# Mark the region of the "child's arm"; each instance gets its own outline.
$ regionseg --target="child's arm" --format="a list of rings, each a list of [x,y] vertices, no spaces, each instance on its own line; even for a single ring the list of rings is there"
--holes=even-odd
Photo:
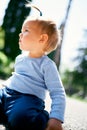
[[[47,87],[49,91],[50,97],[52,101],[50,115],[49,114],[50,120],[49,118],[47,129],[45,130],[63,130],[62,125],[62,124],[64,121],[64,117],[66,102],[66,96],[64,88],[59,75],[57,68],[55,65],[56,64],[48,64],[50,65],[46,65],[45,70],[45,82]]]
[[[56,119],[50,118],[52,119],[49,119],[47,126],[48,127],[44,130],[63,130],[62,124],[61,121],[60,121]]]

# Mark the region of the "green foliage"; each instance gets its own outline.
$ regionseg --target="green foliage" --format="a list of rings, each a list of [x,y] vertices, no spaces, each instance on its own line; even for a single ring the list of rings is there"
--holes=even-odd
[[[63,80],[66,85],[68,89],[68,90],[72,90],[74,88],[75,91],[76,89],[79,90],[79,96],[82,96],[84,99],[87,95],[87,37],[86,39],[87,35],[87,30],[84,31],[85,34],[83,38],[83,42],[82,40],[80,47],[78,49],[78,55],[74,58],[73,62],[77,62],[77,64],[72,72],[68,71],[65,72],[65,76]]]
[[[4,46],[4,36],[5,38],[4,29],[3,31],[2,27],[0,27],[0,51]]]
[[[10,58],[9,60],[6,55],[4,53],[0,52],[0,78],[5,79],[9,76],[10,76],[13,69],[13,63]]]
[[[66,70],[65,70],[64,74],[63,72],[62,80],[67,94],[71,96],[76,93],[79,92],[79,88],[78,85],[74,84],[73,79],[72,71]]]
[[[9,57],[13,60],[15,59],[15,58],[20,52],[18,43],[19,39],[19,34],[21,31],[21,29],[23,22],[27,15],[29,15],[30,9],[31,8],[26,8],[25,6],[26,0],[10,0],[9,4],[8,5],[8,9],[7,7],[3,22],[2,27],[5,31],[5,42],[4,47],[2,51]]]

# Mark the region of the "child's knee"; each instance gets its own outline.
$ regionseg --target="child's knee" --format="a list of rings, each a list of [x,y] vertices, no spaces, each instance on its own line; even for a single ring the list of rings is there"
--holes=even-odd
[[[44,130],[46,126],[48,119],[49,118],[48,115],[47,115],[42,112],[39,113],[35,115],[34,116],[32,112],[32,114],[28,114],[27,112],[21,112],[23,113],[19,113],[13,114],[11,115],[8,121],[8,127],[12,130],[20,130],[18,129],[25,130],[23,129],[30,130],[28,129],[32,130],[36,130],[34,129],[40,130]]]
[[[47,123],[49,119],[49,114],[47,112],[43,111],[44,112],[39,113],[37,117],[36,116],[35,127],[36,128],[39,130],[44,130],[46,127]]]

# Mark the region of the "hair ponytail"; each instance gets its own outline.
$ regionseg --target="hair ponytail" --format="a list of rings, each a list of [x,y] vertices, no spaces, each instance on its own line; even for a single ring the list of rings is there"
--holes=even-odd
[[[27,4],[24,6],[28,7],[33,8],[39,11],[40,15],[41,16],[42,16],[42,12],[39,8],[32,4],[31,3],[30,1],[27,1]]]

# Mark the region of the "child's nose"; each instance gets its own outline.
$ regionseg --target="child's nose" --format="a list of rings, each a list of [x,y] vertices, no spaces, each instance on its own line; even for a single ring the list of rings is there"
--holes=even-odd
[[[19,37],[22,37],[22,33],[21,34],[20,32]]]

